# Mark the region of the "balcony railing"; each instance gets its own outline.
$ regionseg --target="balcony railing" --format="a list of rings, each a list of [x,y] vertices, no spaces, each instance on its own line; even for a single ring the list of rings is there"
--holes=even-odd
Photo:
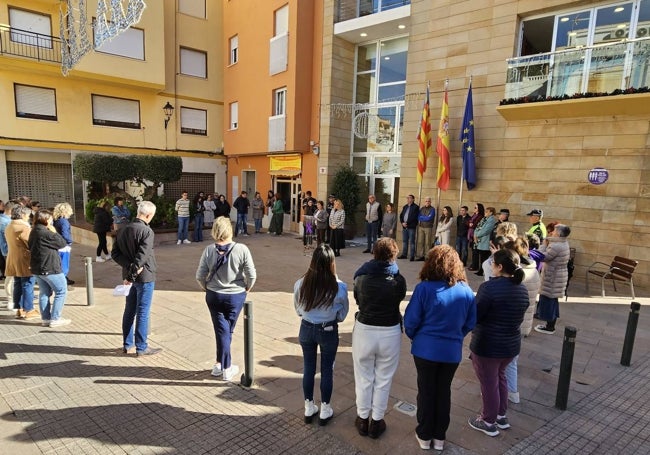
[[[513,58],[507,60],[507,76],[505,90],[505,98],[524,98],[537,99],[553,97],[571,96],[578,93],[608,93],[618,89],[638,88],[650,86],[650,38],[642,38],[574,48],[555,52]]]
[[[61,63],[61,47],[62,43],[60,39],[56,37],[23,30],[0,25],[0,55],[10,55],[23,57],[40,61],[44,61],[57,63]]]
[[[392,9],[411,4],[411,0],[336,0],[335,4],[334,21],[336,23]]]

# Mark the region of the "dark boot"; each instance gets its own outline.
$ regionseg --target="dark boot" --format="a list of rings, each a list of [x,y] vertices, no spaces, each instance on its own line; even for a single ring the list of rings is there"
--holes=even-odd
[[[386,426],[384,419],[377,421],[371,418],[368,431],[368,437],[375,439],[385,432]]]
[[[369,433],[369,417],[364,419],[360,418],[362,417],[357,416],[355,420],[355,427],[357,428],[358,432],[361,436],[367,436]]]

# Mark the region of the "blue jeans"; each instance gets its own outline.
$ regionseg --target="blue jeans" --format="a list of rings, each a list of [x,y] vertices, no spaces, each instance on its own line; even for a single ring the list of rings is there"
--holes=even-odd
[[[257,218],[254,219],[255,227],[255,232],[257,233],[261,232],[262,226],[262,218],[257,219]]]
[[[455,247],[463,264],[463,265],[467,265],[468,251],[468,240],[466,236],[457,236],[456,241],[456,245]]]
[[[403,228],[402,233],[403,237],[402,256],[409,256],[410,259],[414,259],[415,255],[415,246],[416,228]],[[410,255],[408,254],[409,250],[408,249],[410,245]]]
[[[136,282],[132,284],[129,294],[126,298],[125,306],[122,323],[123,339],[123,347],[128,350],[135,345],[137,354],[147,350],[147,338],[149,323],[149,316],[152,299],[155,286],[155,282],[140,283]],[[135,332],[134,329],[134,320],[135,322]]]
[[[184,240],[188,239],[189,217],[178,217],[178,227],[177,240]]]
[[[33,276],[25,277],[18,277],[14,277],[13,292],[13,297],[14,305],[26,312],[33,310],[34,288],[34,284],[35,280]]]
[[[202,242],[203,240],[203,232],[204,214],[202,213],[197,213],[194,218],[194,242]]]
[[[39,304],[42,320],[48,320],[55,321],[60,319],[67,293],[67,282],[64,273],[59,274],[45,275],[35,275],[39,285]],[[54,292],[54,296],[50,309],[50,298]]]
[[[377,240],[378,232],[378,226],[379,224],[377,220],[372,222],[366,222],[367,249],[372,251],[373,247]]]
[[[246,299],[246,292],[235,294],[218,293],[208,289],[206,292],[206,302],[212,319],[216,340],[216,361],[221,363],[222,369],[228,368],[232,365],[231,348],[232,336],[240,313]]]
[[[236,230],[235,235],[239,234],[240,232],[244,234],[248,234],[247,229],[247,213],[238,213],[237,215],[237,219]]]
[[[312,324],[302,319],[299,335],[299,340],[302,348],[304,361],[303,376],[302,386],[305,400],[313,400],[314,378],[316,373],[317,353],[317,348],[320,347],[321,357],[321,379],[320,384],[321,398],[321,402],[326,403],[330,403],[333,387],[333,373],[334,363],[339,343],[338,328],[338,323],[324,327],[320,324]]]
[[[518,364],[518,359],[519,355],[516,355],[508,365],[505,370],[505,374],[508,388],[508,392],[518,392],[518,382],[517,378]]]

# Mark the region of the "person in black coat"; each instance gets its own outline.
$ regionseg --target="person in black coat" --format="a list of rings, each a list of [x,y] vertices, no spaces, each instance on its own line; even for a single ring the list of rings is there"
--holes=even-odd
[[[96,262],[101,263],[110,260],[111,258],[107,248],[107,233],[111,231],[113,222],[111,212],[110,214],[111,207],[110,203],[108,201],[101,206],[94,207],[94,217],[93,232],[98,236],[98,245],[96,251]]]
[[[216,206],[215,213],[215,219],[222,216],[229,218],[231,209],[230,205],[227,201],[224,195],[220,195],[218,200],[214,202]]]
[[[403,229],[402,233],[403,237],[402,253],[399,259],[406,259],[409,255],[411,261],[414,261],[415,253],[415,245],[416,230],[418,223],[418,218],[420,207],[414,202],[416,198],[412,194],[407,196],[407,204],[403,206],[402,210],[399,217],[399,222]],[[410,247],[410,256],[409,253],[409,245]]]

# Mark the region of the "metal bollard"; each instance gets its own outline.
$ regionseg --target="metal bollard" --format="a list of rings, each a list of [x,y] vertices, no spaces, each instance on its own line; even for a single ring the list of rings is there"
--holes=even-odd
[[[252,385],[254,376],[254,366],[253,343],[253,303],[247,300],[244,304],[244,356],[245,370],[241,377],[241,384],[246,387],[250,387]]]
[[[620,364],[624,366],[630,366],[636,331],[638,323],[641,304],[638,302],[631,302],[631,306],[624,342]]]
[[[577,328],[568,326],[570,327],[565,327],[564,337],[558,382],[556,397],[555,407],[561,410],[566,410],[567,408],[569,389],[571,377]]]
[[[94,304],[93,276],[92,257],[84,257],[85,264],[86,282],[87,306],[93,306]]]

